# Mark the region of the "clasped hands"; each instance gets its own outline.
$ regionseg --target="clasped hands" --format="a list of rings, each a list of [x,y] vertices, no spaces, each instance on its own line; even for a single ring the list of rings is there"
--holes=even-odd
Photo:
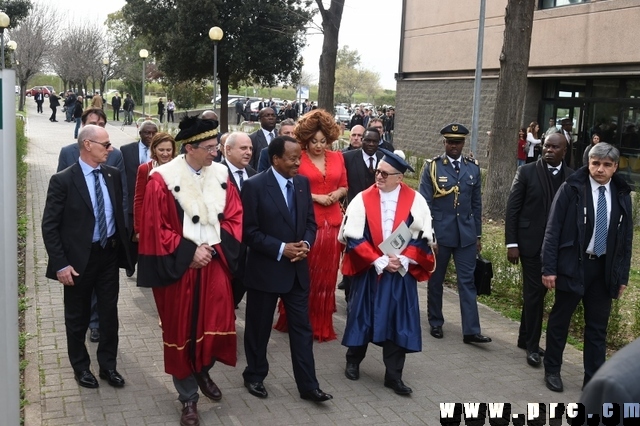
[[[189,266],[190,268],[199,269],[205,267],[212,259],[215,254],[215,250],[211,245],[203,244],[198,246],[193,256],[193,260]]]
[[[286,243],[284,247],[283,255],[288,258],[289,258],[291,262],[296,262],[304,259],[307,257],[309,250],[307,243],[303,241],[292,243]]]

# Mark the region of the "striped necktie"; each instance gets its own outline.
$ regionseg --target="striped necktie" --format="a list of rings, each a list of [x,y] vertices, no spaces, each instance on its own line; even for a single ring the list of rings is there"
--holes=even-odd
[[[103,194],[99,177],[101,172],[97,169],[93,169],[94,180],[94,184],[98,214],[97,220],[98,222],[99,235],[100,239],[100,244],[103,248],[106,247],[107,241],[107,227],[105,209]]]
[[[594,245],[594,255],[599,256],[604,255],[606,251],[607,229],[607,204],[605,194],[605,186],[599,186],[599,194],[597,203],[595,232]]]

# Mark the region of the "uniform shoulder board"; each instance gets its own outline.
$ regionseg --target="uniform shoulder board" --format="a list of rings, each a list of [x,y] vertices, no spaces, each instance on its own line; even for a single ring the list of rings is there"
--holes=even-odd
[[[466,156],[464,157],[467,162],[472,163],[476,165],[479,165],[478,161],[474,158],[472,157]]]
[[[428,162],[432,162],[437,160],[441,158],[441,157],[442,156],[438,155],[432,158],[427,160]]]

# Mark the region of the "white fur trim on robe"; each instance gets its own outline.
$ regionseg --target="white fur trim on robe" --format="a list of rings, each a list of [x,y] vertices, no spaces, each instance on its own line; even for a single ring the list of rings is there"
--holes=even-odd
[[[345,245],[347,238],[356,239],[362,239],[364,235],[364,229],[366,222],[366,209],[363,202],[362,193],[358,193],[350,203],[346,211],[345,216],[338,235],[338,240]],[[427,239],[429,244],[433,243],[433,235],[432,220],[430,210],[426,201],[422,195],[416,192],[410,212],[414,220],[409,227],[413,239],[418,239],[422,231],[422,239]]]
[[[183,237],[198,245],[203,244],[213,245],[221,243],[219,215],[224,212],[226,201],[226,186],[228,182],[228,170],[226,166],[214,162],[211,166],[203,167],[200,175],[195,175],[182,154],[166,164],[152,169],[151,174],[159,173],[167,186],[184,211],[183,228]],[[198,215],[198,222],[194,223],[193,218]]]

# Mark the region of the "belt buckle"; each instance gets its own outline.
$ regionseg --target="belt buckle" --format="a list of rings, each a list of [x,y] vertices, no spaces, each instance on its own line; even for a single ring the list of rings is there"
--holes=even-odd
[[[590,260],[597,260],[598,258],[599,257],[594,254],[588,253],[587,254],[587,258]]]

